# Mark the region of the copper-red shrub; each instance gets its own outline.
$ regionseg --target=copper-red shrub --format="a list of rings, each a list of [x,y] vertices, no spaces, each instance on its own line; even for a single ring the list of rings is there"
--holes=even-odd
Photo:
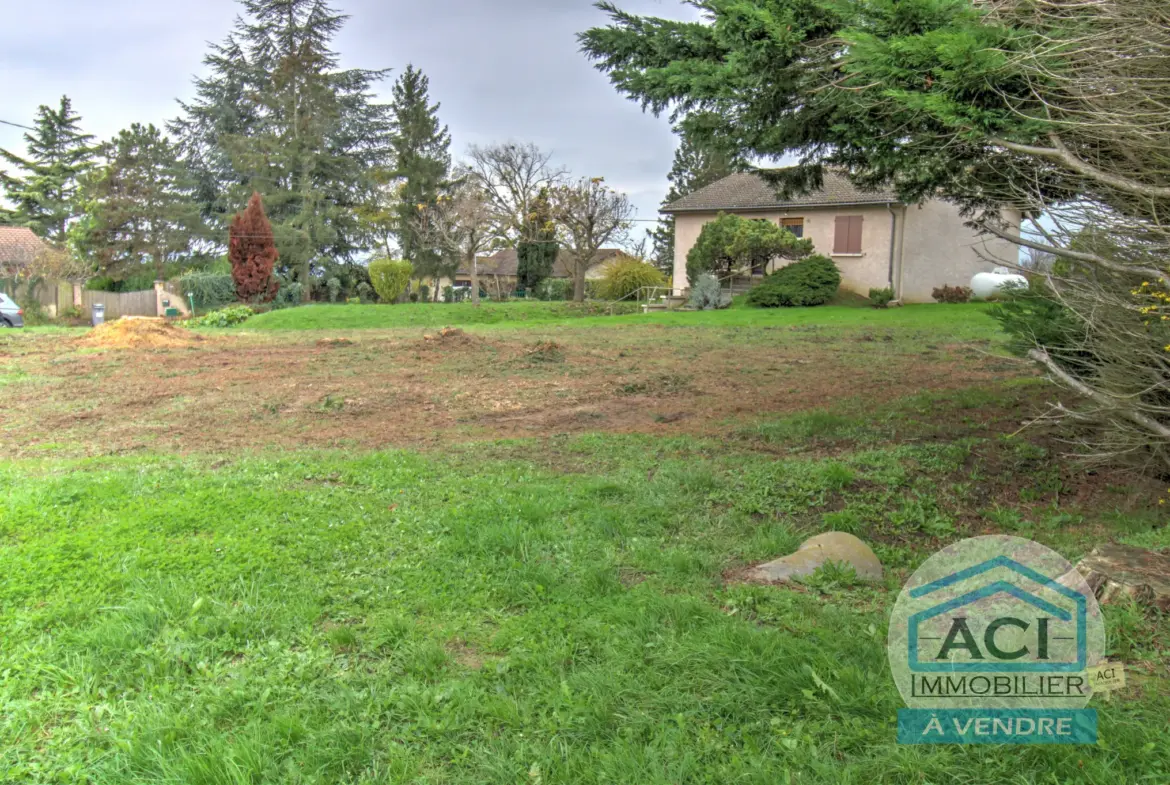
[[[244,211],[236,215],[231,223],[228,254],[237,295],[241,301],[270,301],[274,298],[279,284],[272,275],[278,256],[271,225],[266,215],[260,193],[254,193]]]

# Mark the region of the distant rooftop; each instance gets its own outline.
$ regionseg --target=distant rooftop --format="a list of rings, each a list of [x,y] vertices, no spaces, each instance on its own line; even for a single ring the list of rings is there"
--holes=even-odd
[[[48,247],[32,230],[22,227],[10,227],[0,226],[0,268],[16,268],[23,267],[34,261],[38,254]]]

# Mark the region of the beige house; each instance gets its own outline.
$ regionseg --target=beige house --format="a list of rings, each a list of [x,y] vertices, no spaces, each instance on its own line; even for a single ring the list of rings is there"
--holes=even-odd
[[[1005,260],[1016,260],[1019,250],[1010,242],[979,234],[965,225],[957,207],[939,199],[916,205],[903,205],[892,192],[858,190],[845,176],[827,171],[822,190],[782,200],[762,177],[753,173],[733,174],[670,204],[661,211],[675,217],[674,287],[679,294],[689,287],[686,272],[686,257],[697,241],[703,226],[723,212],[773,222],[814,243],[816,252],[832,258],[840,269],[845,289],[865,296],[871,288],[891,287],[902,302],[931,302],[933,289],[946,285],[968,286],[975,273],[991,271]],[[775,262],[766,269],[752,271],[757,277],[774,270]],[[1020,218],[1016,214],[1009,222],[1018,228]]]

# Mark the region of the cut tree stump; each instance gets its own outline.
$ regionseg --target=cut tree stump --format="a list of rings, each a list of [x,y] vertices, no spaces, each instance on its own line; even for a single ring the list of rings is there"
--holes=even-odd
[[[1159,553],[1131,546],[1116,544],[1108,544],[1096,548],[1077,565],[1076,569],[1084,578],[1100,602],[1107,603],[1130,597],[1140,604],[1155,607],[1163,611],[1170,611],[1170,557]]]

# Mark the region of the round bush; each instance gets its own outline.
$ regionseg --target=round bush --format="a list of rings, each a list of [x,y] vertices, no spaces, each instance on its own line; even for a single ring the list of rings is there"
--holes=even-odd
[[[749,292],[747,299],[749,304],[761,307],[796,307],[821,305],[829,301],[838,291],[841,281],[840,272],[832,260],[826,257],[817,255],[788,265],[767,276],[764,281]]]
[[[406,290],[413,275],[413,265],[407,261],[399,261],[383,258],[372,261],[369,265],[369,273],[372,284],[380,299],[386,303],[392,303],[398,300]]]
[[[601,299],[612,300],[620,300],[645,287],[665,286],[666,280],[665,275],[651,264],[630,256],[622,256],[615,260],[607,267],[598,287],[598,294]]]

